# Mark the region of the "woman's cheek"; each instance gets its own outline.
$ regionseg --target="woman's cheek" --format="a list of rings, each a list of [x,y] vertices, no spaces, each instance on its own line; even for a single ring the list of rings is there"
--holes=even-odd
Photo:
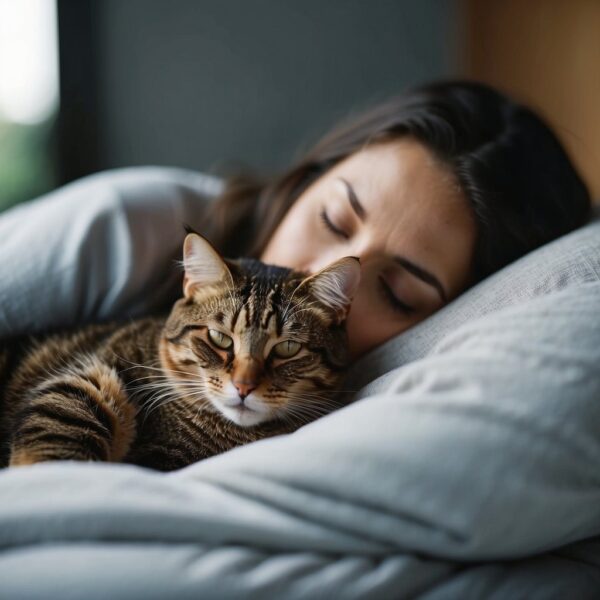
[[[360,287],[352,303],[346,324],[351,353],[353,357],[357,357],[365,352],[377,343],[377,335],[373,328],[372,315],[367,304],[364,292]]]

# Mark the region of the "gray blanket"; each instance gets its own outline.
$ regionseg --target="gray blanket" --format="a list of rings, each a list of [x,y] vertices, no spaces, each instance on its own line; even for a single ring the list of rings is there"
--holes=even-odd
[[[600,278],[593,280],[600,252],[580,280],[467,319],[441,334],[423,351],[380,374],[360,372],[365,381],[352,404],[289,435],[254,443],[168,475],[123,465],[56,463],[3,471],[0,480],[0,598],[421,598],[600,598]],[[5,302],[2,310],[18,314],[18,308]]]

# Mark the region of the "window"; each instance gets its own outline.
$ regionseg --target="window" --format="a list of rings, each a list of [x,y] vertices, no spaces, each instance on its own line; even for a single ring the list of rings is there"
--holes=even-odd
[[[48,191],[56,185],[56,154],[54,146],[54,132],[59,102],[58,48],[56,5],[55,0],[0,0],[0,210]]]

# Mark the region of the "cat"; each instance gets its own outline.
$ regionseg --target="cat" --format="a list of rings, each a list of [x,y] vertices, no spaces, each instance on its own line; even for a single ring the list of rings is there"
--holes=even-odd
[[[75,331],[16,340],[0,351],[0,467],[14,467],[52,460],[85,460],[129,463],[161,471],[174,470],[240,445],[267,437],[292,432],[304,424],[337,408],[336,390],[350,363],[345,321],[360,278],[360,261],[355,257],[341,258],[312,275],[247,258],[225,259],[203,236],[189,232],[183,243],[183,295],[166,315],[146,317],[123,323],[92,324]]]

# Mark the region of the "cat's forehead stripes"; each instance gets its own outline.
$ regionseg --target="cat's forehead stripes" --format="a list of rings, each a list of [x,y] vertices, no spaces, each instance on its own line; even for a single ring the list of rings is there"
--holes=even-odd
[[[301,273],[291,276],[288,270],[266,267],[247,260],[244,271],[235,271],[234,288],[221,286],[216,295],[213,288],[212,296],[205,296],[199,310],[193,318],[204,322],[208,328],[215,328],[232,337],[234,342],[232,349],[234,355],[240,353],[261,356],[269,353],[270,347],[282,339],[290,337],[304,344],[310,341],[312,345],[322,346],[321,334],[328,330],[330,318],[312,296],[309,289],[301,286],[305,276]]]
[[[280,333],[281,325],[278,317],[281,310],[282,282],[273,279],[267,280],[255,277],[249,277],[244,284],[239,293],[240,303],[232,318],[231,325],[232,332],[236,330],[241,315],[243,314],[243,323],[245,328],[269,329],[272,315],[276,317],[276,328]]]
[[[280,337],[282,328],[281,315],[281,299],[282,293],[281,284],[278,284],[271,289],[266,297],[260,318],[260,327],[265,330],[270,331],[274,328],[276,335]]]
[[[253,354],[261,354],[267,340],[276,335],[278,322],[276,316],[278,311],[275,303],[278,295],[278,287],[267,289],[253,281],[244,286],[245,296],[241,297],[242,304],[232,320],[232,332],[239,341],[239,346],[246,352]]]

